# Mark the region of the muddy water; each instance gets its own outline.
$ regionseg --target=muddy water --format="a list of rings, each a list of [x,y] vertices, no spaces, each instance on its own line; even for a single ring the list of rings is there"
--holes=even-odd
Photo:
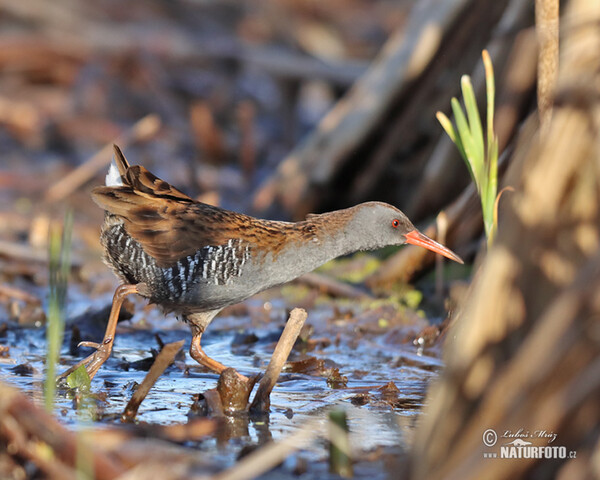
[[[200,449],[217,471],[233,464],[244,446],[284,438],[315,418],[324,425],[330,408],[341,407],[347,412],[351,433],[351,441],[359,457],[380,448],[401,452],[408,442],[421,410],[427,385],[441,367],[441,361],[430,351],[419,352],[410,340],[422,325],[411,316],[390,322],[377,317],[391,310],[371,312],[362,310],[355,317],[338,320],[340,306],[330,303],[310,308],[307,324],[311,325],[313,342],[293,349],[290,360],[292,367],[284,371],[271,396],[271,413],[266,422],[229,419],[231,424],[225,437],[209,438],[194,447]],[[190,335],[186,326],[169,317],[165,320],[159,312],[145,310],[119,325],[112,356],[99,371],[92,384],[92,391],[98,396],[95,422],[116,424],[136,385],[142,381],[151,362],[151,349],[157,349],[156,332],[165,343],[186,339],[184,351],[156,383],[139,409],[137,421],[158,424],[186,423],[196,395],[216,386],[217,376],[202,370],[188,355]],[[250,301],[248,308],[255,313],[267,304],[269,322],[247,316],[217,318],[203,337],[203,346],[209,355],[247,375],[255,375],[265,370],[286,318],[284,302],[257,300]],[[9,327],[0,344],[10,346],[10,358],[0,360],[0,373],[3,378],[41,401],[44,373],[45,329]],[[307,448],[289,458],[279,469],[281,474],[291,474],[303,461],[306,466],[308,478],[322,478],[326,471],[327,448],[323,439],[317,439]],[[56,416],[74,428],[89,424],[75,408],[69,392],[61,391],[56,400]],[[59,371],[74,363],[83,356],[83,352],[73,357],[69,352],[70,331],[67,327]],[[387,478],[390,474],[382,467],[367,461],[362,468],[370,478]]]

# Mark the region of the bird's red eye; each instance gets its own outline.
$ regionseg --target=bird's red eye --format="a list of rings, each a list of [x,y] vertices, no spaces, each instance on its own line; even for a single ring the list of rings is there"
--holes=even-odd
[[[400,223],[398,219],[394,219],[392,222],[392,226],[395,228],[397,228],[398,227]]]

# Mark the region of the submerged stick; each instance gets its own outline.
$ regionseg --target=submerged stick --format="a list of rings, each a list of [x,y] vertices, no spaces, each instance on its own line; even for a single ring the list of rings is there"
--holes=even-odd
[[[166,344],[157,356],[151,368],[142,382],[133,394],[124,411],[121,418],[123,422],[129,422],[134,420],[140,405],[145,398],[149,391],[168,366],[172,364],[177,354],[183,346],[184,340],[179,341]]]
[[[270,405],[270,394],[277,380],[293,346],[302,328],[307,317],[307,313],[304,309],[296,308],[291,311],[289,319],[279,340],[276,346],[270,362],[267,368],[264,376],[261,380],[255,396],[250,408],[250,412],[255,413],[263,413],[268,412]]]

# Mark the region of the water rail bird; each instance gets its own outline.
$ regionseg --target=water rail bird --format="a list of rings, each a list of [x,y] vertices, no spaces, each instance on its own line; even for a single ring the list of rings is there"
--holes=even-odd
[[[214,318],[224,307],[238,303],[265,289],[288,282],[339,256],[362,250],[373,250],[390,245],[412,244],[421,246],[461,263],[461,259],[449,249],[419,232],[401,211],[387,203],[369,202],[345,209],[321,214],[311,214],[302,222],[285,222],[260,219],[205,204],[194,200],[141,166],[130,166],[119,148],[115,145],[113,162],[106,177],[106,185],[95,188],[92,193],[93,200],[106,211],[101,233],[101,242],[104,248],[104,260],[122,282],[115,292],[104,338],[101,343],[83,342],[79,345],[96,348],[95,352],[64,373],[62,378],[83,364],[92,379],[111,353],[120,309],[125,297],[134,293],[141,295],[167,312],[174,312],[191,327],[193,337],[189,354],[199,363],[218,374],[227,367],[205,354],[201,346],[202,334]]]

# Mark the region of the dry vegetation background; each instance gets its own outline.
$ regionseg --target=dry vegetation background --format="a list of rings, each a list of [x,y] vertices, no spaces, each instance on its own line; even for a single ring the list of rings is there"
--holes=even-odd
[[[339,208],[374,198],[398,205],[433,237],[442,233],[449,248],[475,262],[473,284],[463,299],[446,346],[446,367],[431,391],[412,449],[389,472],[405,471],[409,478],[600,478],[600,71],[600,4],[593,0],[561,2],[560,58],[556,79],[552,52],[537,63],[547,33],[540,21],[541,12],[555,2],[531,2],[458,0],[405,2],[343,0],[324,2],[299,1],[223,2],[9,1],[0,1],[0,292],[4,317],[23,323],[43,322],[47,234],[69,206],[74,209],[73,260],[82,296],[110,290],[112,281],[99,262],[98,229],[103,215],[89,199],[89,189],[102,181],[113,140],[120,144],[127,157],[203,201],[265,217],[299,219],[309,212]],[[449,111],[450,98],[458,94],[460,74],[470,74],[480,98],[484,89],[481,49],[488,48],[496,71],[501,183],[516,190],[503,198],[496,246],[483,256],[478,201],[463,164],[434,118],[437,110]],[[544,461],[537,459],[485,460],[482,433],[486,430],[553,430],[558,444],[578,452],[575,459]],[[53,420],[20,406],[18,394],[1,387],[0,411],[30,436],[53,447],[62,467],[36,464],[49,477],[59,478],[77,462],[69,450],[75,440],[56,425],[66,443],[46,436],[25,420],[54,426]],[[405,249],[393,254],[365,283],[373,288],[411,280],[434,260],[423,252]],[[115,478],[124,471],[123,462],[114,462],[114,453],[98,452],[92,462],[99,478]],[[542,127],[537,113],[536,82],[539,67],[542,80]],[[448,223],[440,233],[433,218],[444,208]],[[184,465],[171,478],[190,473]]]

